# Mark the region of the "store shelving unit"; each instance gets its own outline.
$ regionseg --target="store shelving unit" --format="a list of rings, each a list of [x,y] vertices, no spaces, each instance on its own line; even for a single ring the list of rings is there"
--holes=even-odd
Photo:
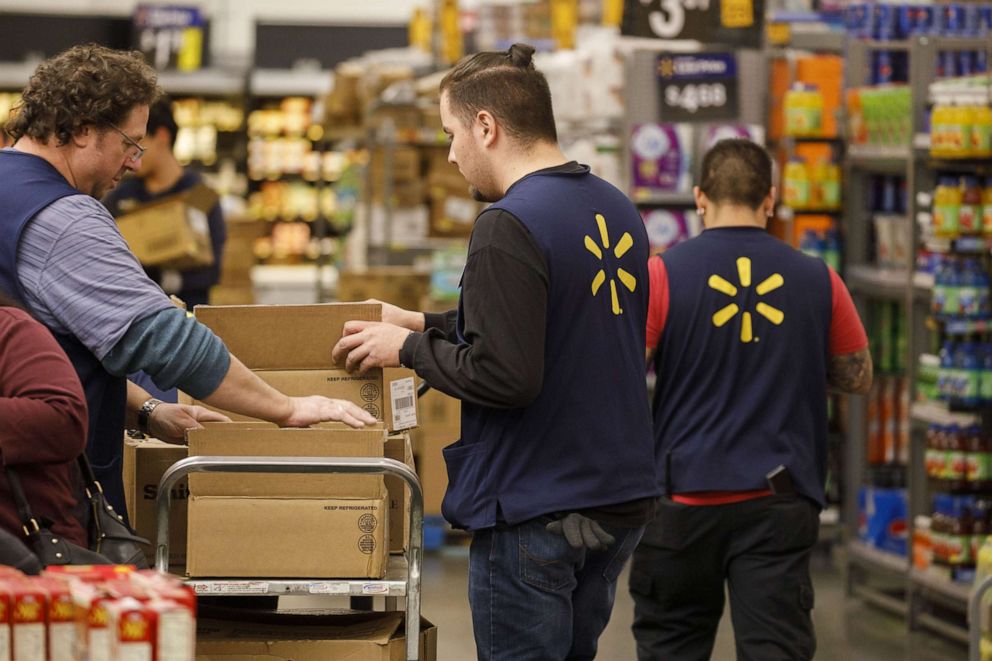
[[[915,384],[917,357],[927,350],[930,339],[929,302],[934,284],[933,275],[915,272],[915,256],[922,239],[917,220],[924,213],[927,200],[915,193],[934,189],[936,169],[975,171],[976,163],[930,159],[926,119],[929,86],[936,78],[938,52],[989,49],[988,39],[920,37],[904,41],[888,42],[849,40],[847,51],[847,83],[850,88],[863,85],[872,53],[881,50],[906,51],[909,59],[909,84],[912,102],[912,138],[909,145],[849,145],[845,160],[847,255],[849,263],[846,279],[862,313],[867,302],[876,299],[900,301],[908,314],[906,371],[910,384]],[[849,439],[846,462],[851,479],[845,495],[845,519],[848,536],[847,552],[849,592],[906,615],[910,630],[921,628],[967,643],[966,615],[969,588],[937,572],[911,568],[907,559],[866,548],[857,538],[857,507],[858,477],[866,473],[867,407],[864,398],[854,398],[849,409]],[[866,182],[870,174],[895,174],[906,177],[908,194],[905,226],[909,248],[906,262],[899,270],[883,270],[870,265],[870,213],[856,205],[867,198]],[[950,411],[939,403],[913,403],[909,417],[916,427],[910,435],[909,463],[906,467],[909,536],[911,540],[913,517],[930,512],[930,488],[923,463],[926,442],[921,432],[927,424],[973,423],[978,415]],[[902,593],[880,590],[871,584],[872,574],[898,575]],[[977,322],[962,322],[958,332],[974,332]]]

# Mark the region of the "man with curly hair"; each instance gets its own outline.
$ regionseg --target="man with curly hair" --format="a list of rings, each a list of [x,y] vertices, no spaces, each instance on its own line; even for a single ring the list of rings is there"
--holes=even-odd
[[[136,52],[119,52],[94,44],[72,47],[38,66],[5,128],[15,141],[12,147],[0,150],[0,281],[0,289],[16,299],[49,328],[71,360],[84,387],[89,413],[87,452],[109,500],[118,512],[125,512],[121,471],[123,427],[142,427],[163,440],[181,441],[185,429],[199,426],[199,421],[225,418],[201,408],[161,403],[125,380],[124,374],[144,370],[163,389],[178,387],[213,406],[289,426],[306,426],[322,420],[340,420],[358,428],[375,420],[352,402],[321,397],[290,398],[268,386],[234,357],[211,331],[179,310],[143,270],[118,231],[110,213],[97,201],[140,165],[150,105],[160,96],[155,73]]]

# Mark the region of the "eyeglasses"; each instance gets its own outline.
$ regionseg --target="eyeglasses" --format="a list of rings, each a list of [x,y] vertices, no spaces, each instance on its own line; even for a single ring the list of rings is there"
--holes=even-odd
[[[147,149],[124,133],[122,130],[113,124],[108,122],[108,125],[121,135],[130,146],[126,152],[125,155],[127,159],[133,162],[139,161]]]

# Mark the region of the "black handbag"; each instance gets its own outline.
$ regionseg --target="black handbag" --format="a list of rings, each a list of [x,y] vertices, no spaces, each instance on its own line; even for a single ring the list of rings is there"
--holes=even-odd
[[[125,564],[134,565],[141,570],[149,567],[145,554],[141,546],[151,544],[148,540],[138,536],[109,503],[103,493],[102,487],[96,479],[88,459],[84,453],[79,456],[78,461],[85,484],[85,492],[90,504],[89,541],[90,547],[116,564]]]
[[[115,564],[99,553],[72,543],[51,531],[50,527],[52,522],[46,519],[39,520],[32,513],[19,477],[15,471],[8,466],[5,470],[17,507],[24,534],[42,566],[63,565]]]

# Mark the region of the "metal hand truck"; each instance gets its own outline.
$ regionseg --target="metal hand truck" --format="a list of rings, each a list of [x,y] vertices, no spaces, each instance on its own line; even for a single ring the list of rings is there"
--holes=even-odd
[[[410,489],[409,536],[407,550],[402,557],[390,556],[386,577],[380,580],[352,579],[213,579],[188,581],[198,594],[248,595],[329,594],[346,594],[355,597],[385,596],[387,610],[396,610],[397,597],[405,597],[405,630],[408,661],[419,661],[422,550],[423,546],[423,495],[418,476],[405,464],[389,458],[339,457],[271,457],[193,456],[175,463],[162,475],[156,500],[157,522],[156,569],[167,573],[169,556],[169,516],[172,490],[179,480],[194,472],[255,473],[313,473],[390,474],[402,478]]]

